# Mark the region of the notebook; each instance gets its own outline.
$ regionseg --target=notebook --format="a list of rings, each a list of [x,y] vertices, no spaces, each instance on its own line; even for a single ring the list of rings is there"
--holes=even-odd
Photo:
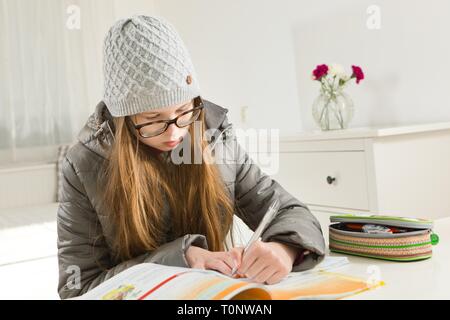
[[[235,279],[212,270],[207,270],[167,266],[158,264],[148,263],[140,264],[127,269],[81,296],[73,299],[104,300],[242,300],[279,300],[302,299],[338,299],[359,293],[375,287],[382,284],[365,281],[367,280],[332,271],[349,263],[346,257],[331,257],[327,256],[322,263],[315,268],[304,272],[292,272],[277,284],[267,285],[255,283],[245,278]]]

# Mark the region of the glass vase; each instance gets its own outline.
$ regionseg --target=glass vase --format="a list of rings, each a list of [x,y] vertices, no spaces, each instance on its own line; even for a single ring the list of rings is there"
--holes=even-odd
[[[324,131],[329,130],[346,129],[354,114],[354,109],[353,102],[349,95],[341,90],[336,90],[330,91],[322,90],[319,96],[314,101],[312,108],[313,117],[318,126]]]

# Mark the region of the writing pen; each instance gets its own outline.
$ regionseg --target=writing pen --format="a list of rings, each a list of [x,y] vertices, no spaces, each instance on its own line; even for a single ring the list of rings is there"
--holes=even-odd
[[[279,206],[280,202],[277,198],[270,206],[264,216],[261,220],[257,228],[250,239],[247,244],[244,248],[242,255],[242,257],[254,242],[258,241],[259,238],[273,218],[278,211]],[[237,270],[237,266],[233,266],[232,272],[231,276],[234,276]]]

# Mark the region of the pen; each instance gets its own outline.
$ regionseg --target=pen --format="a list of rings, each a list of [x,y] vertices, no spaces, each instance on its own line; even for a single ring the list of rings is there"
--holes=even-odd
[[[279,204],[279,200],[277,198],[270,206],[267,211],[263,218],[261,220],[257,228],[250,239],[247,244],[244,248],[242,255],[242,257],[247,250],[248,250],[251,245],[259,239],[261,235],[275,215],[278,211]],[[231,277],[235,274],[237,270],[237,266],[233,266]]]

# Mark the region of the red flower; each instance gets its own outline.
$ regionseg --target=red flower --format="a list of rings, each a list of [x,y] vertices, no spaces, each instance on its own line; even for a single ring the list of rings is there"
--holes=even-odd
[[[356,82],[358,85],[360,81],[364,79],[364,74],[362,70],[359,66],[356,66],[352,65],[353,74],[352,74],[351,78],[356,78]]]
[[[321,64],[323,65],[318,65],[315,70],[312,71],[314,80],[319,80],[324,76],[326,75],[328,71],[328,66],[325,64]]]

